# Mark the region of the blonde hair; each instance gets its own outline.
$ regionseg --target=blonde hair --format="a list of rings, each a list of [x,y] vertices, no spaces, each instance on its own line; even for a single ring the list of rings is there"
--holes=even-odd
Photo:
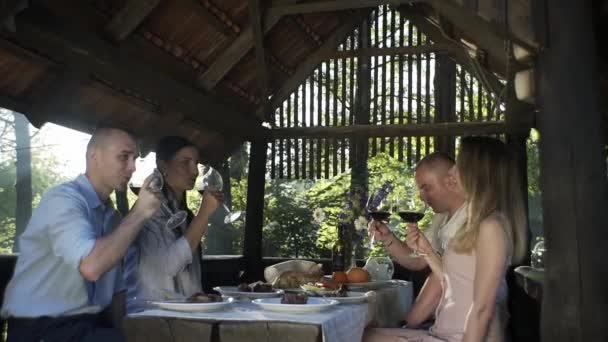
[[[512,262],[517,263],[523,258],[527,251],[526,222],[525,208],[521,192],[521,181],[515,160],[505,144],[497,139],[486,137],[466,137],[461,140],[460,149],[456,164],[459,171],[462,187],[467,195],[467,200],[469,204],[467,221],[465,225],[454,237],[451,244],[455,251],[461,253],[469,253],[474,249],[482,221],[497,212],[503,215],[505,233],[509,238]]]

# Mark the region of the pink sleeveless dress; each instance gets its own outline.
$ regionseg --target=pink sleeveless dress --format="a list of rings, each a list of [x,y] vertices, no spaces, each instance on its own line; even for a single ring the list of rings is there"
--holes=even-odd
[[[455,253],[452,249],[448,248],[442,259],[444,274],[442,282],[442,297],[436,311],[436,321],[429,331],[409,329],[390,329],[382,328],[368,329],[365,333],[363,341],[368,342],[386,342],[390,341],[409,342],[457,342],[462,341],[468,317],[473,301],[473,292],[476,261],[475,254],[468,255]],[[489,326],[485,342],[502,342],[505,338],[505,329],[508,315],[506,307],[507,288],[505,276],[507,265],[505,266],[501,283],[497,295],[495,312]]]

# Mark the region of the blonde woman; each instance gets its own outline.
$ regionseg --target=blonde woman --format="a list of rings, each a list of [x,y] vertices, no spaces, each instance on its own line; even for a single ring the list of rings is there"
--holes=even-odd
[[[435,253],[426,237],[414,225],[409,228],[407,244],[425,254],[424,259],[433,271],[432,276],[440,278],[442,286],[442,296],[437,307],[435,324],[428,331],[404,329],[371,329],[366,332],[363,341],[446,341],[453,342],[504,341],[507,316],[506,302],[507,292],[505,273],[510,264],[519,262],[526,252],[526,223],[523,201],[521,195],[516,164],[504,143],[496,139],[484,137],[466,137],[461,140],[460,149],[456,165],[451,170],[466,195],[468,215],[467,222],[456,232],[442,257]]]

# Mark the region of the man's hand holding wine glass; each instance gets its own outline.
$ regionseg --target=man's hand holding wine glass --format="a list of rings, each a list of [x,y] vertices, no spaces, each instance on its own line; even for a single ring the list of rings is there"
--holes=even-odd
[[[150,187],[150,182],[154,180],[154,176],[155,175],[151,174],[144,180],[140,190],[139,191],[138,198],[135,205],[134,211],[139,212],[146,218],[150,218],[157,212],[160,207],[161,203],[161,190],[156,188]]]
[[[368,225],[368,233],[371,238],[375,241],[380,241],[385,246],[390,243],[393,238],[393,234],[386,224],[380,221],[375,220],[371,220]]]

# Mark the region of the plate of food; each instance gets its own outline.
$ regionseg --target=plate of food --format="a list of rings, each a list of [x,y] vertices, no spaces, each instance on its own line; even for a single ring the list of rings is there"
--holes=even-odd
[[[284,293],[281,298],[265,298],[252,300],[252,303],[258,305],[265,310],[278,312],[291,313],[313,313],[327,310],[340,303],[338,301],[321,298],[315,298],[309,297],[304,293]]]
[[[247,298],[251,299],[279,297],[283,291],[274,289],[270,284],[260,282],[256,282],[251,284],[243,283],[238,286],[220,286],[212,288],[223,296],[226,296],[238,298]]]
[[[218,295],[212,294],[197,293],[184,300],[151,301],[151,304],[166,310],[188,312],[193,312],[214,311],[222,309],[234,302],[234,298],[230,297],[222,297]]]
[[[352,304],[364,302],[374,294],[372,291],[366,292],[366,293],[351,291],[348,290],[348,286],[344,284],[339,285],[338,288],[328,288],[326,283],[317,283],[315,284],[306,284],[301,286],[301,289],[310,297],[319,297],[331,300],[335,300],[343,304]]]

